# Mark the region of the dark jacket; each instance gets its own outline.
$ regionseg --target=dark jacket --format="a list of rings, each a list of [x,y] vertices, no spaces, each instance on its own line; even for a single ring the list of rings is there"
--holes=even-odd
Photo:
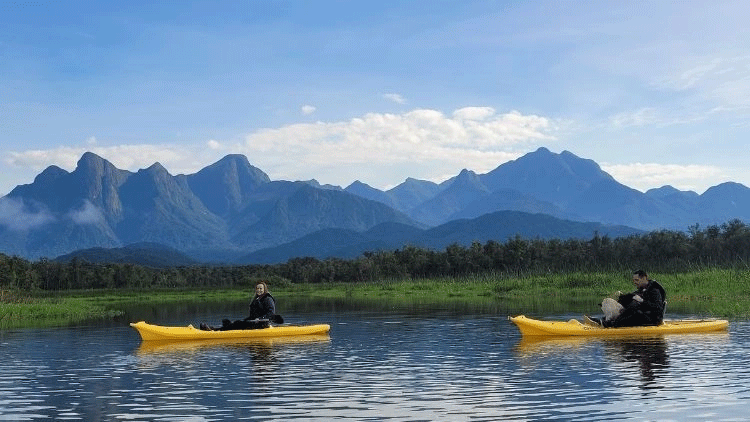
[[[644,287],[638,289],[632,293],[622,295],[618,298],[618,302],[623,305],[624,310],[616,319],[611,322],[611,326],[617,327],[630,326],[653,325],[659,325],[662,323],[666,304],[666,293],[662,286],[657,282],[653,280],[649,280],[648,284]],[[633,298],[637,293],[643,300],[641,303]]]
[[[273,297],[270,293],[264,293],[263,295],[254,297],[249,306],[249,315],[247,319],[269,319],[276,314],[275,307],[275,301]]]
[[[232,321],[228,319],[223,319],[221,327],[212,327],[213,330],[218,330],[222,331],[231,330],[258,329],[267,328],[270,326],[269,322],[275,314],[275,299],[268,293],[264,293],[263,295],[254,297],[249,307],[249,316],[242,320]],[[262,321],[255,321],[259,319]]]

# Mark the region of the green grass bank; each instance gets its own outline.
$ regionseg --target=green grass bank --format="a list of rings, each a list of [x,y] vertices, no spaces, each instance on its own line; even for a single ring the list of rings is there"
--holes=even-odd
[[[415,304],[439,306],[446,304],[471,306],[484,306],[507,310],[512,313],[561,312],[597,313],[595,304],[603,297],[613,295],[618,291],[633,291],[629,272],[616,273],[573,273],[520,276],[492,275],[424,280],[390,280],[372,283],[290,284],[270,285],[271,292],[281,301],[296,298],[360,301],[369,303],[383,301],[393,308]],[[153,305],[208,301],[248,301],[249,288],[198,290],[193,289],[125,290],[104,290],[37,292],[0,291],[0,328],[68,325],[116,317],[123,314],[123,309],[133,305]],[[668,313],[687,313],[712,317],[743,319],[750,317],[750,270],[708,269],[685,273],[651,274],[667,291]]]

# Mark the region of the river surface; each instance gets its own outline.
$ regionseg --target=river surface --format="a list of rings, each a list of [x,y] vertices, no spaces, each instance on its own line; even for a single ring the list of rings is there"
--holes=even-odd
[[[607,420],[706,421],[747,420],[750,407],[750,322],[733,320],[728,333],[700,335],[673,335],[655,338],[524,341],[503,312],[483,311],[471,314],[432,309],[351,310],[328,307],[323,310],[297,310],[285,315],[288,322],[330,323],[331,335],[300,340],[256,342],[146,344],[125,321],[52,329],[19,329],[0,332],[0,420],[175,421],[255,420],[298,421],[533,421],[540,420],[583,421]],[[161,308],[148,322],[177,325],[218,321],[228,315],[207,311],[187,319]],[[575,315],[534,315],[565,320]]]

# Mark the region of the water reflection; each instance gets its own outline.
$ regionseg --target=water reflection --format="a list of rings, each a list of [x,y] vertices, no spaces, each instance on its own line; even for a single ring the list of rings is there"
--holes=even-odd
[[[330,336],[286,339],[153,343],[142,342],[131,326],[96,326],[49,330],[17,330],[0,334],[0,420],[160,420],[164,421],[269,420],[507,421],[554,420],[561,421],[656,420],[707,421],[737,420],[750,403],[750,347],[750,323],[733,323],[729,334],[677,335],[646,339],[523,339],[504,313],[455,313],[442,309],[416,314],[410,310],[312,310],[286,313],[293,320],[331,323]],[[193,319],[210,319],[218,314],[191,315]]]
[[[663,385],[656,381],[659,375],[663,375],[669,364],[668,348],[666,340],[662,335],[655,337],[632,338],[626,339],[614,339],[606,343],[605,350],[611,353],[613,358],[622,360],[624,362],[632,362],[638,365],[642,386],[644,389],[653,388],[659,388]]]
[[[324,335],[292,336],[273,338],[245,339],[224,339],[189,341],[143,341],[135,351],[141,370],[152,371],[162,366],[175,367],[184,366],[211,367],[224,365],[235,366],[239,364],[246,363],[253,368],[254,377],[264,383],[267,375],[272,374],[274,368],[282,363],[290,356],[296,355],[301,352],[308,353],[314,352],[318,347],[328,347],[331,338],[326,334]]]
[[[330,337],[327,333],[320,335],[288,336],[271,338],[219,339],[187,341],[143,341],[136,351],[137,356],[169,355],[177,353],[192,353],[204,349],[213,349],[217,348],[232,349],[271,350],[280,346],[297,344],[325,343],[330,342]]]
[[[535,370],[545,367],[555,361],[567,361],[576,363],[565,365],[566,377],[576,372],[582,375],[600,376],[599,371],[605,371],[618,374],[608,388],[625,385],[636,386],[643,390],[661,389],[671,385],[671,379],[676,373],[670,369],[673,354],[677,355],[683,363],[692,361],[693,369],[697,369],[696,362],[703,362],[703,355],[709,351],[728,347],[730,339],[729,333],[718,333],[647,336],[601,337],[557,337],[535,336],[521,337],[513,349],[523,368]],[[708,371],[717,371],[710,367]]]

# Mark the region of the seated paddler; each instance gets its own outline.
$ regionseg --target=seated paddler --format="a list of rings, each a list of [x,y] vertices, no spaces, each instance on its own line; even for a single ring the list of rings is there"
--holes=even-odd
[[[255,284],[255,294],[249,306],[249,315],[245,319],[233,321],[225,318],[222,322],[222,326],[218,327],[211,327],[202,322],[199,329],[206,330],[222,330],[220,331],[230,330],[253,329],[266,328],[270,326],[270,322],[279,323],[283,323],[283,318],[276,314],[276,305],[274,297],[271,295],[265,282],[262,281]]]
[[[636,288],[635,292],[619,295],[617,299],[605,298],[601,305],[604,314],[603,318],[592,318],[587,316],[586,319],[606,327],[617,327],[650,326],[660,325],[663,321],[666,303],[666,293],[663,287],[655,280],[651,280],[646,272],[641,270],[633,272],[632,281]]]

